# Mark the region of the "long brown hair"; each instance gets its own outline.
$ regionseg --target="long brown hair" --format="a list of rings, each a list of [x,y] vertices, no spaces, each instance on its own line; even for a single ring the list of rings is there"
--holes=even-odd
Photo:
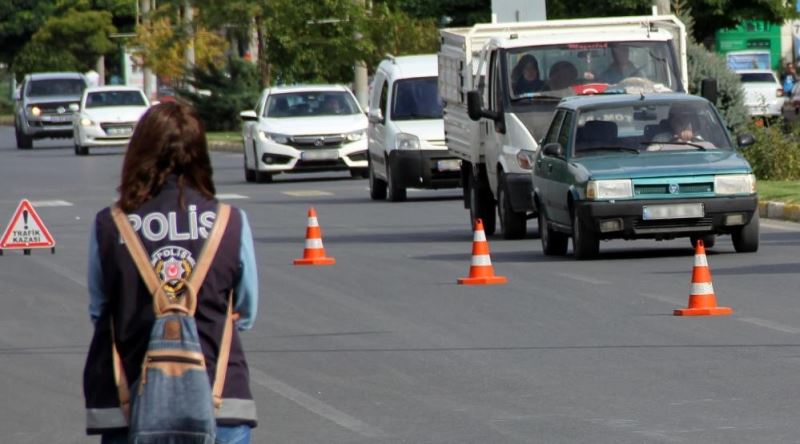
[[[180,193],[179,204],[183,207],[183,186],[189,186],[208,198],[213,198],[215,194],[210,161],[204,127],[195,110],[189,106],[172,102],[154,105],[142,116],[134,131],[124,159],[121,177],[121,183],[118,189],[120,196],[118,203],[123,211],[130,213],[159,192],[170,175],[176,175]]]

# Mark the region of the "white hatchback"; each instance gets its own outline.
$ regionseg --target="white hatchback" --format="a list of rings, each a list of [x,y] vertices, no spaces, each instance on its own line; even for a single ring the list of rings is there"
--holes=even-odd
[[[80,113],[76,114],[73,124],[73,133],[76,155],[87,155],[90,148],[114,146],[126,146],[130,139],[134,129],[140,118],[151,104],[140,88],[125,86],[88,87],[84,92],[80,104]]]
[[[244,148],[244,175],[247,182],[269,182],[277,173],[341,170],[349,170],[353,177],[365,177],[367,173],[367,141],[365,135],[367,127],[367,118],[350,90],[346,86],[332,85],[310,85],[306,86],[283,86],[264,89],[254,111],[241,111],[240,115],[244,122],[242,132]]]
[[[744,95],[744,102],[749,114],[753,116],[778,117],[782,115],[782,110],[785,102],[784,91],[774,72],[768,69],[736,70],[740,78]]]

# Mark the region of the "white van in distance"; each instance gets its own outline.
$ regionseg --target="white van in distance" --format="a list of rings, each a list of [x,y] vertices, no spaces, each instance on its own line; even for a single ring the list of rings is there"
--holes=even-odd
[[[368,115],[369,120],[368,129],[369,175],[370,196],[374,200],[402,201],[406,199],[408,188],[451,188],[460,186],[460,160],[448,152],[444,139],[443,110],[437,87],[438,63],[436,54],[396,57],[390,56],[379,64],[371,86]]]

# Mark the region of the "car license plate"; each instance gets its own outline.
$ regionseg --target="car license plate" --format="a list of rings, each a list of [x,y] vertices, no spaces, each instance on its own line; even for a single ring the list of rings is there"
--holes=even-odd
[[[129,135],[133,132],[131,127],[111,127],[113,128],[108,128],[108,130],[106,131],[108,135],[113,136]]]
[[[72,121],[73,117],[70,115],[58,115],[56,116],[43,116],[42,119],[44,121],[48,121],[56,123],[67,122],[68,122]]]
[[[460,161],[455,159],[450,159],[448,160],[441,160],[437,161],[437,171],[456,171],[460,169]]]
[[[301,154],[301,160],[334,160],[339,158],[339,154],[337,150],[316,150],[314,151],[303,151]]]
[[[695,203],[691,204],[680,204],[658,205],[643,206],[643,220],[649,220],[677,219],[696,218],[700,218],[704,216],[704,207],[702,203]]]

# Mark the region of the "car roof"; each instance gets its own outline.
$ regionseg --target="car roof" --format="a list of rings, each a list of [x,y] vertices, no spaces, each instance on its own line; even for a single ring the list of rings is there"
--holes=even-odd
[[[380,68],[388,72],[391,78],[396,79],[420,77],[429,77],[438,75],[438,58],[437,54],[425,54],[421,55],[414,55],[394,57],[389,57],[381,62]]]
[[[734,72],[738,74],[761,73],[766,73],[773,74],[774,76],[774,72],[770,69],[738,69],[734,71]]]
[[[85,93],[99,92],[112,91],[130,91],[143,92],[141,88],[131,86],[121,85],[112,85],[108,86],[101,86],[89,87],[85,89]]]
[[[690,94],[678,93],[654,93],[650,94],[605,94],[567,97],[560,102],[558,107],[573,110],[579,110],[585,108],[592,108],[600,106],[629,105],[650,103],[655,104],[673,103],[677,102],[696,103],[710,103],[704,98]]]
[[[42,72],[40,73],[31,73],[27,75],[29,79],[34,80],[58,79],[69,78],[86,80],[83,74],[76,72]]]
[[[351,91],[346,86],[334,84],[303,84],[299,85],[284,85],[267,88],[270,94],[280,93],[299,92],[324,91]]]

